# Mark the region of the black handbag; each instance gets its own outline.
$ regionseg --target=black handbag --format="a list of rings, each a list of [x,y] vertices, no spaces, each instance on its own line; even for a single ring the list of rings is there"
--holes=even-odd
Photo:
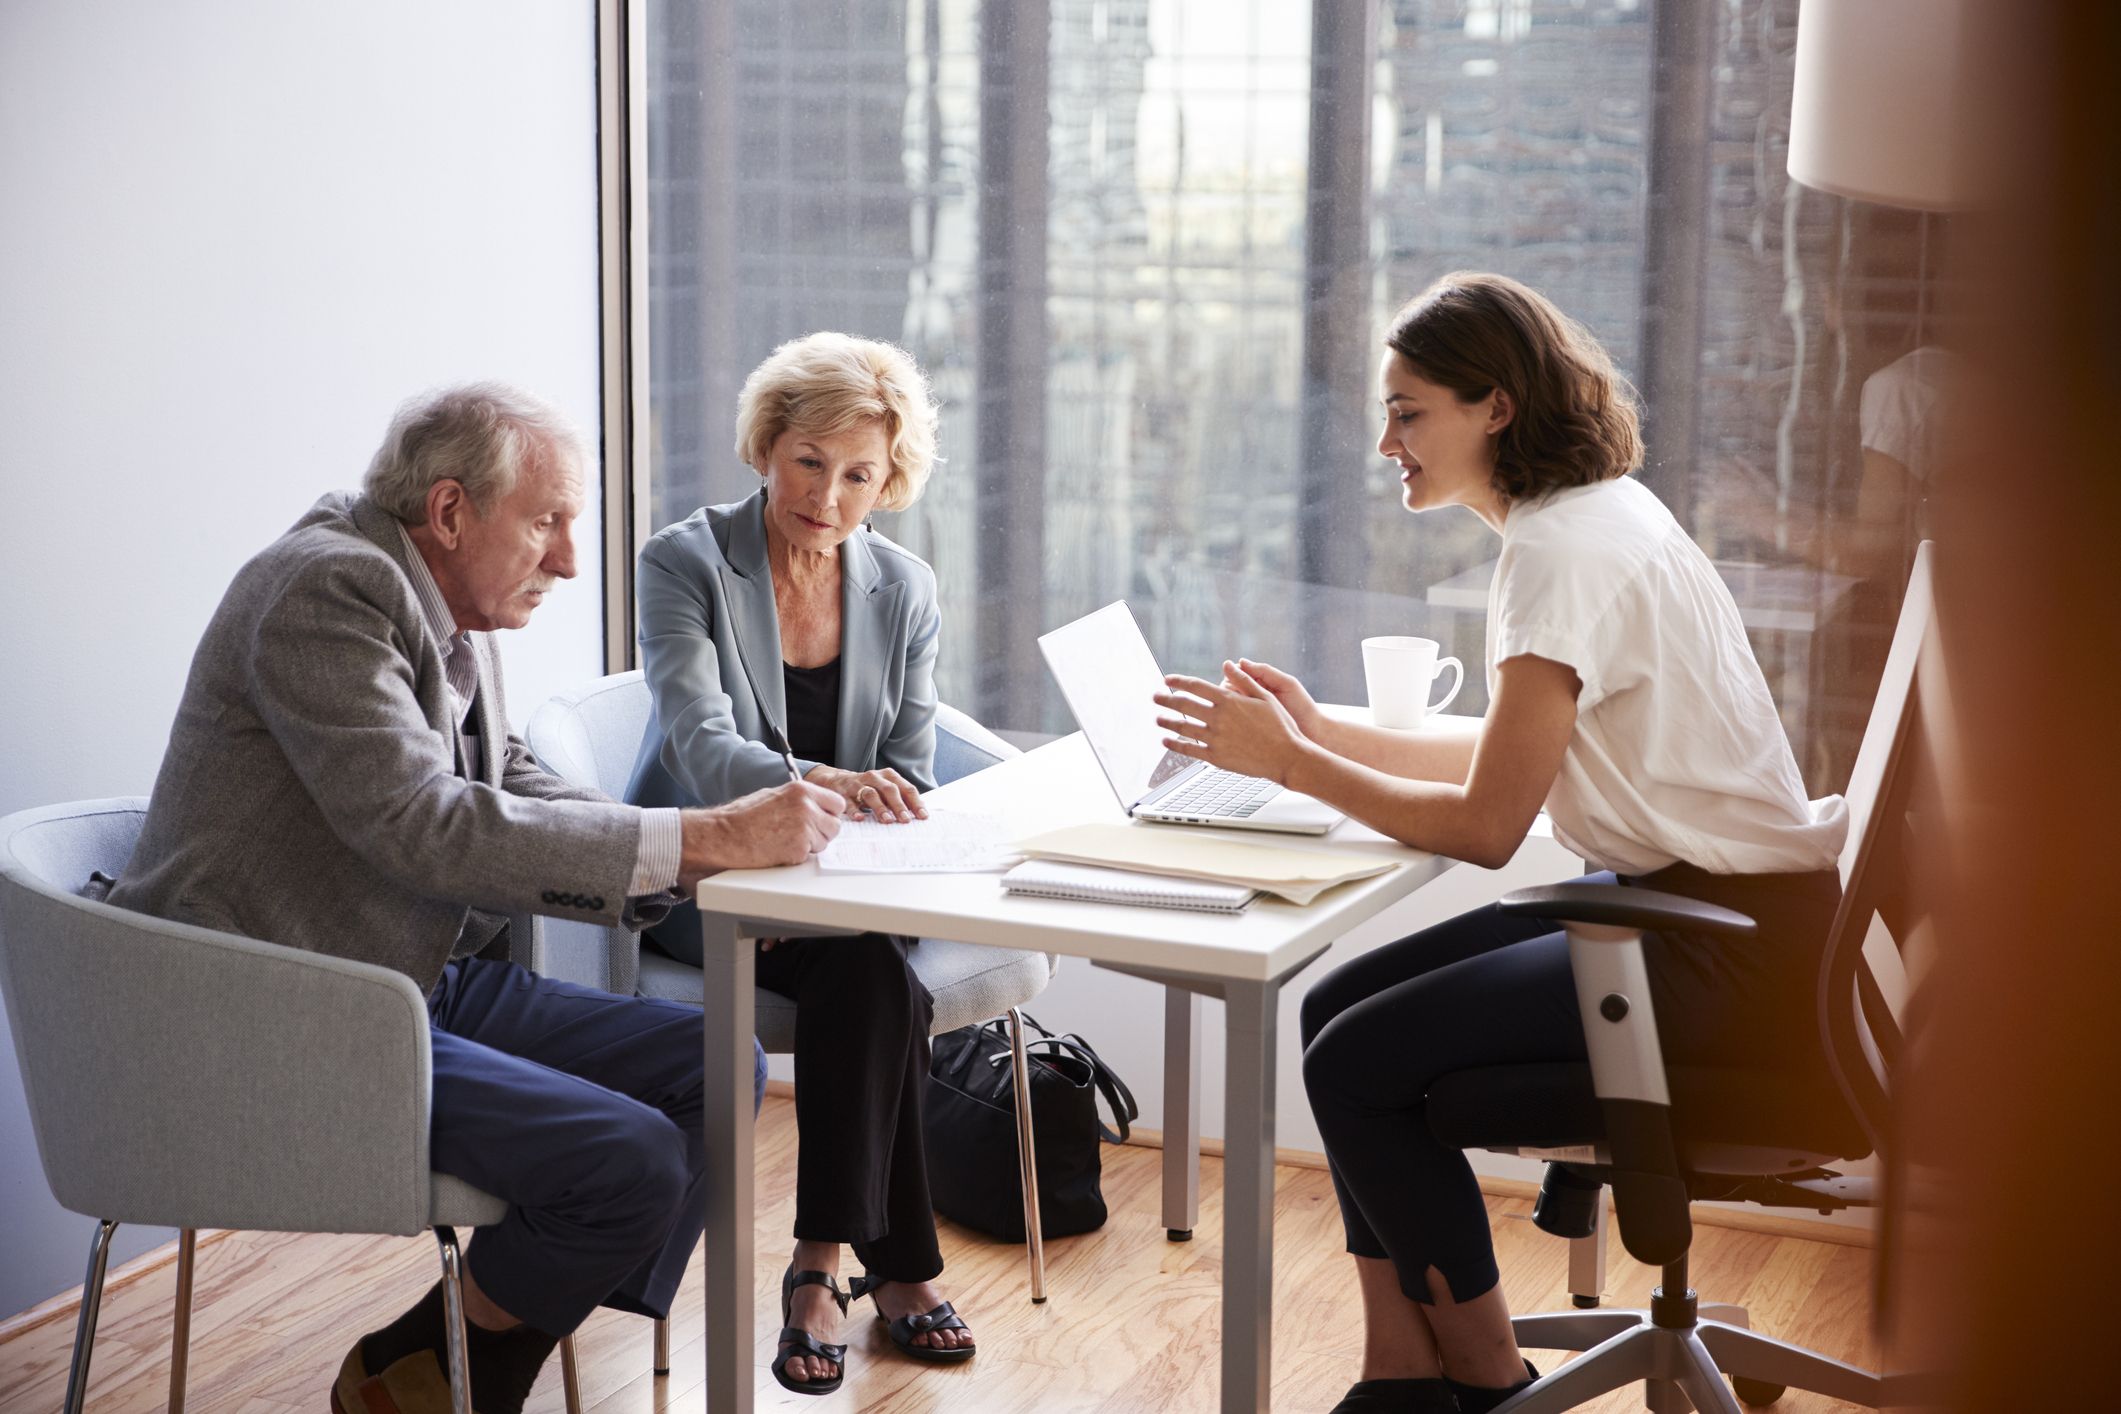
[[[934,1209],[954,1221],[1009,1242],[1026,1240],[1018,1151],[1012,1054],[1006,1019],[939,1034],[932,1042],[932,1064],[925,1097],[924,1132]],[[1024,1025],[1038,1035],[1026,1043],[1042,1234],[1047,1239],[1095,1230],[1105,1223],[1107,1210],[1101,1191],[1101,1142],[1123,1143],[1139,1110],[1128,1088],[1078,1034],[1056,1036],[1027,1016]],[[1116,1130],[1103,1124],[1096,1103],[1101,1093],[1110,1107]]]

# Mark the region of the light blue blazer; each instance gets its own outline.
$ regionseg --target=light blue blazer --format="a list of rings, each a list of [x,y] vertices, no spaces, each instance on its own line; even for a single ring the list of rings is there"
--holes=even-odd
[[[653,696],[653,712],[625,799],[643,806],[714,806],[788,779],[765,719],[786,730],[786,708],[779,627],[767,557],[763,490],[740,502],[703,508],[650,538],[638,558],[637,597],[643,670]],[[842,639],[836,766],[849,770],[894,769],[921,791],[933,788],[939,619],[934,572],[923,560],[865,526],[842,541]],[[819,763],[797,758],[802,772]]]

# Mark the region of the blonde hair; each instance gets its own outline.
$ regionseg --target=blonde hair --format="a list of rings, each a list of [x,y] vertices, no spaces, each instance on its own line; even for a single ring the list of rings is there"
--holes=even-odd
[[[885,428],[890,467],[876,505],[886,511],[904,510],[919,497],[934,466],[939,409],[925,377],[908,352],[890,343],[823,330],[782,344],[747,377],[738,398],[735,451],[763,477],[773,445],[791,428],[819,434],[839,434],[870,420],[881,420]]]

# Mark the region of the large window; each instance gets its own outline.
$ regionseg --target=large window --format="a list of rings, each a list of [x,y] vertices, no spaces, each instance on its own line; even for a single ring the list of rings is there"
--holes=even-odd
[[[878,526],[934,563],[943,591],[942,695],[1000,729],[1054,732],[1070,725],[1035,652],[1035,634],[1115,598],[1127,598],[1165,665],[1202,672],[1237,650],[1283,663],[1337,700],[1362,701],[1359,638],[1392,631],[1436,636],[1474,668],[1458,710],[1480,711],[1485,575],[1498,545],[1469,513],[1405,514],[1375,444],[1371,383],[1382,324],[1399,302],[1451,268],[1498,269],[1539,287],[1598,333],[1644,396],[1649,453],[1644,475],[1731,578],[1811,786],[1836,790],[1858,737],[1919,516],[1919,465],[1865,487],[1864,384],[1924,340],[1928,224],[1794,188],[1784,170],[1795,0],[1733,0],[1717,6],[1593,0],[650,0],[651,516],[657,526],[756,486],[731,451],[735,390],[777,342],[822,327],[891,339],[920,358],[944,402],[943,465],[920,504]]]

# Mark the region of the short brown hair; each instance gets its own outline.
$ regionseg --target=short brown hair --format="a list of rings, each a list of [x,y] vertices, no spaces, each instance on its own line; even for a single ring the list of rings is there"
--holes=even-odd
[[[823,330],[782,344],[748,376],[740,392],[736,426],[736,453],[763,476],[773,444],[791,427],[812,434],[837,434],[872,419],[884,423],[890,466],[876,504],[883,511],[902,511],[918,498],[934,466],[939,409],[927,381],[909,353],[894,344]]]
[[[1500,434],[1494,485],[1511,502],[1626,475],[1641,465],[1642,449],[1634,390],[1588,330],[1534,290],[1505,276],[1457,271],[1438,280],[1400,309],[1388,326],[1384,343],[1403,357],[1420,377],[1449,389],[1463,402],[1477,401],[1499,387],[1507,396],[1515,413]]]

